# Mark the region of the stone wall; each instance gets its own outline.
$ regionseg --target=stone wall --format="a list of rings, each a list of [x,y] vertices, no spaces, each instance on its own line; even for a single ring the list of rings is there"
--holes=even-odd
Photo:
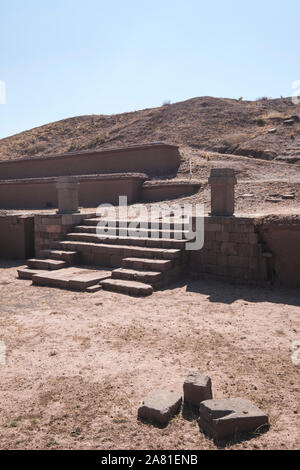
[[[56,214],[46,215],[36,215],[34,218],[35,244],[35,256],[39,258],[41,250],[49,249],[53,248],[53,243],[64,239],[65,235],[72,230],[75,225],[79,225],[83,219],[96,216],[95,213],[82,213],[78,214],[70,214],[60,215]]]
[[[123,173],[131,173],[141,172],[156,176],[163,175],[176,174],[181,159],[178,146],[158,143],[138,146],[111,149],[99,151],[87,151],[40,158],[30,158],[17,160],[3,161],[0,162],[0,180],[9,179],[35,178],[59,176],[87,175],[94,174]]]
[[[289,286],[300,287],[300,220],[292,217],[281,218],[276,216],[272,221],[271,218],[261,219],[257,227],[261,239],[273,256],[268,260],[271,272],[272,282],[278,285],[285,285]]]
[[[4,215],[0,215],[0,258],[5,259],[26,259],[32,257],[34,254],[34,220],[33,216]]]
[[[265,283],[269,279],[267,258],[263,254],[264,250],[264,246],[261,240],[253,218],[227,217],[216,216],[212,217],[205,217],[205,238],[203,250],[190,252],[190,260],[189,265],[191,273],[204,273],[222,278],[244,282],[253,283]]]
[[[102,203],[118,204],[119,200],[119,195],[127,196],[129,205],[141,199],[142,184],[147,178],[145,174],[108,174],[102,175],[78,176],[79,186],[79,205],[83,207],[96,207]],[[4,209],[45,209],[58,207],[56,183],[57,178],[29,178],[21,180],[10,180],[0,181],[0,207]]]
[[[195,193],[200,189],[201,183],[196,181],[186,181],[175,180],[171,181],[148,181],[143,184],[142,188],[141,197],[143,201],[150,202],[157,202],[167,200],[169,200],[191,195]]]

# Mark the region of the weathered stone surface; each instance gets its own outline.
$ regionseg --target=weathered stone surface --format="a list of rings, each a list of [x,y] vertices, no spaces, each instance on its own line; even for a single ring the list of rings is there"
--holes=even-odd
[[[210,377],[196,372],[190,372],[185,381],[183,386],[184,394],[184,402],[189,403],[195,406],[199,407],[201,402],[203,401],[212,399],[212,386]]]
[[[202,402],[199,409],[199,424],[202,429],[216,439],[222,439],[241,432],[249,432],[254,431],[263,426],[268,425],[268,416],[249,400],[241,398],[229,398],[231,399],[210,400]]]
[[[156,390],[148,395],[146,399],[142,403],[138,410],[138,416],[142,418],[157,422],[161,424],[167,424],[171,417],[177,413],[180,408],[182,401],[181,395],[175,392],[171,392],[163,390]]]

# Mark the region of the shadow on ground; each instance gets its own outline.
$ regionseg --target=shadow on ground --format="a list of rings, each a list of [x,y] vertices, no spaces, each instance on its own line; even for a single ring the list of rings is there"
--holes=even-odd
[[[195,280],[187,278],[186,279],[172,285],[171,288],[179,288],[186,287],[186,291],[197,293],[208,296],[210,302],[222,303],[227,304],[231,304],[238,300],[244,300],[253,303],[259,303],[266,302],[296,306],[300,306],[300,291],[296,288],[268,286],[267,287],[232,284],[224,281],[212,279],[199,279]],[[171,289],[169,287],[164,290]]]

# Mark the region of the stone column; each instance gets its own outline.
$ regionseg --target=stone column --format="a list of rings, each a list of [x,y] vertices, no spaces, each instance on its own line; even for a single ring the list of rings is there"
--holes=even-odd
[[[72,177],[61,177],[57,179],[56,188],[57,188],[58,204],[58,209],[57,214],[67,214],[78,213],[79,199],[78,195],[79,191],[79,184],[76,178]]]
[[[208,181],[211,186],[211,216],[233,216],[235,207],[235,202],[234,187],[237,182],[234,170],[229,168],[216,168],[211,170],[211,174]]]

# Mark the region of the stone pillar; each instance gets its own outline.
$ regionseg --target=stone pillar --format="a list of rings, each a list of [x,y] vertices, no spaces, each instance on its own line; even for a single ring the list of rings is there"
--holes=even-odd
[[[57,214],[67,214],[78,213],[79,199],[78,195],[79,191],[79,184],[76,178],[72,177],[61,177],[57,179],[56,188],[57,188],[58,204],[58,209]]]
[[[211,174],[208,181],[211,186],[211,216],[232,216],[234,213],[235,203],[234,186],[237,182],[234,170],[229,168],[216,168],[211,170]]]

